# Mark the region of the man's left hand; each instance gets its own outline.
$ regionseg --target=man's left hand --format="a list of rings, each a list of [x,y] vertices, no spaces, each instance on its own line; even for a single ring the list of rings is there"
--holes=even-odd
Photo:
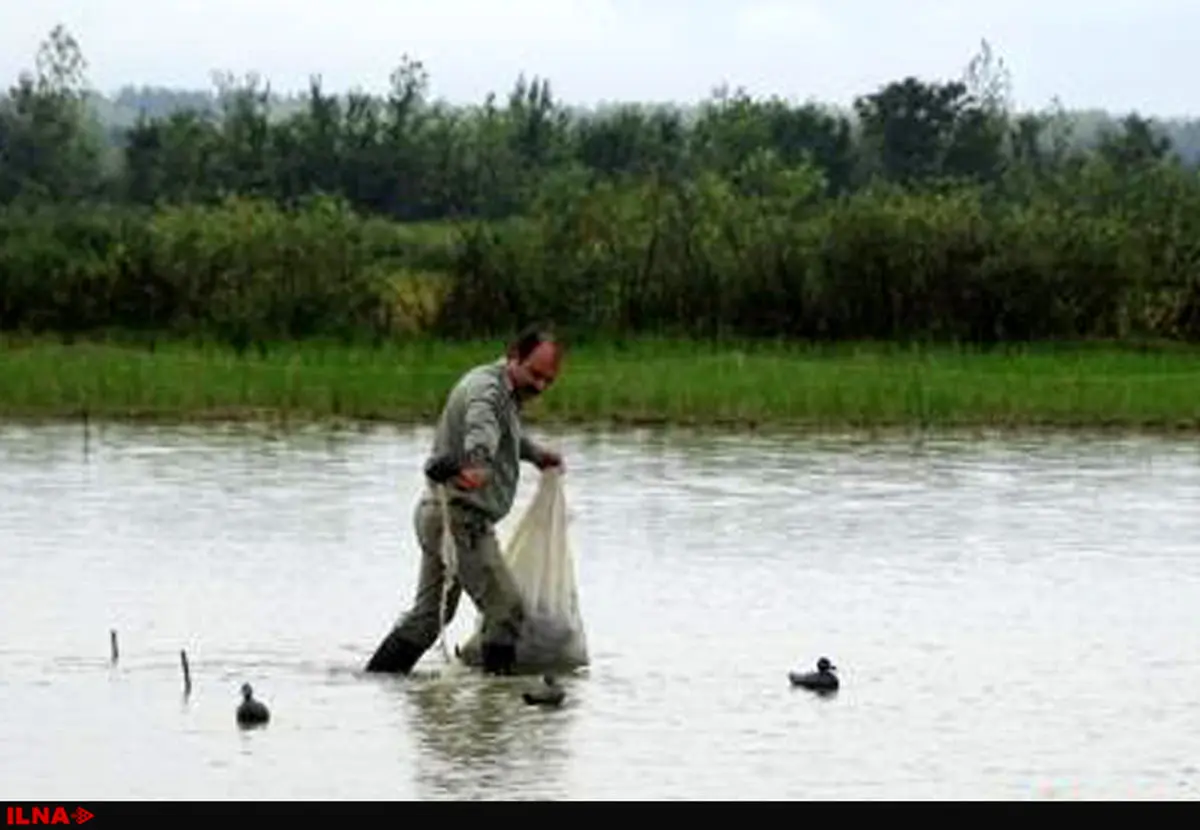
[[[554,468],[563,469],[563,460],[560,454],[549,450],[544,450],[541,454],[536,465],[539,470]]]

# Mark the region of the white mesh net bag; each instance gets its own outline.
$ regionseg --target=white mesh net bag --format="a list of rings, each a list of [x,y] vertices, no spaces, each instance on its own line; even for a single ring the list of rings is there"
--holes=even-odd
[[[567,512],[560,471],[549,467],[541,473],[536,492],[503,551],[503,556],[524,599],[526,617],[516,649],[516,670],[523,671],[576,668],[588,664],[586,636],[580,612],[573,553],[567,533]],[[460,659],[469,665],[481,665],[480,634],[482,622],[480,618],[472,635],[457,651]]]

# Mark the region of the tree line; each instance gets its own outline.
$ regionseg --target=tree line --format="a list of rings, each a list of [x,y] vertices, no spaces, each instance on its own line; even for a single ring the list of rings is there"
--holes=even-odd
[[[222,337],[237,344],[313,336],[384,338],[417,331],[457,337],[498,333],[533,318],[551,318],[583,336],[654,332],[716,337],[939,339],[980,342],[1038,338],[1147,337],[1190,339],[1200,335],[1200,281],[1197,270],[1200,177],[1156,122],[1133,114],[1085,144],[1073,138],[1065,113],[1016,113],[1009,104],[1007,73],[985,43],[960,78],[936,82],[907,77],[856,98],[850,112],[721,90],[693,109],[630,105],[581,114],[555,100],[548,80],[519,78],[506,99],[455,107],[428,97],[428,77],[419,61],[403,59],[385,96],[327,94],[317,82],[282,114],[260,80],[219,77],[214,97],[118,126],[100,121],[80,45],[59,26],[0,103],[0,328],[74,334],[110,329]]]

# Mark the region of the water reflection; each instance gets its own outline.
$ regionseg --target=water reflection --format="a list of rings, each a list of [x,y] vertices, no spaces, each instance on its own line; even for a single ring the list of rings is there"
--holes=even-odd
[[[577,705],[572,699],[579,685],[573,678],[562,679],[569,698],[559,710],[545,710],[525,704],[520,693],[534,682],[531,677],[487,678],[473,672],[452,670],[433,676],[419,674],[394,684],[395,692],[404,703],[408,724],[417,744],[416,785],[418,797],[434,799],[465,799],[566,798],[570,757],[570,736]]]
[[[96,426],[86,460],[78,427],[0,428],[0,576],[7,636],[1,639],[0,776],[12,790],[52,798],[328,798],[332,799],[1113,797],[1194,795],[1200,604],[1200,447],[1180,441],[1055,436],[881,441],[818,436],[549,433],[568,458],[568,512],[592,665],[587,677],[566,678],[567,705],[549,712],[523,704],[520,681],[442,674],[443,664],[406,681],[358,674],[385,625],[410,602],[418,569],[410,515],[429,432],[326,433]],[[786,670],[809,666],[823,652],[844,670],[839,697],[819,700],[787,686]],[[232,714],[241,680],[250,680],[272,708],[272,725],[254,736],[237,736]],[[183,707],[179,648],[187,648],[196,689]],[[120,662],[109,665],[109,629],[120,633]],[[470,615],[452,627],[452,643],[468,634]],[[537,486],[531,475],[522,481],[521,504]]]

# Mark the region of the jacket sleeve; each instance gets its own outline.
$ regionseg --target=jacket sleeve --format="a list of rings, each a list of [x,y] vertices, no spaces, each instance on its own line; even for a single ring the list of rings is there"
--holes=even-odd
[[[541,457],[544,451],[540,445],[524,434],[520,437],[519,448],[520,459],[526,461],[536,464]]]
[[[472,466],[490,466],[499,446],[500,430],[497,408],[490,389],[481,385],[470,391],[467,401],[465,415],[463,452]]]

